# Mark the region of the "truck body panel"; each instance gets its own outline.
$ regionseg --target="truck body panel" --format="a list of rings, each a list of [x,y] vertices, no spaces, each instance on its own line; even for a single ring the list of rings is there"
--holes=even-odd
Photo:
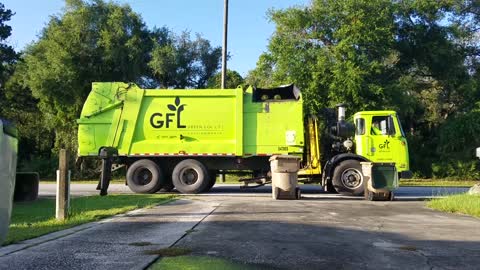
[[[122,83],[94,83],[92,91],[87,100],[79,120],[79,156],[97,155],[101,147],[113,147],[117,149],[120,156],[162,156],[179,155],[206,156],[210,155],[248,157],[291,153],[301,155],[303,151],[303,104],[300,96],[296,99],[282,100],[268,99],[258,102],[253,100],[253,88],[241,89],[178,90],[164,89],[142,89],[136,86]]]

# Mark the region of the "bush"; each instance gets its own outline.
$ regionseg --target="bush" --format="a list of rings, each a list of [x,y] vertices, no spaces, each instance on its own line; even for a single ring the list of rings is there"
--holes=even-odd
[[[453,161],[437,163],[432,164],[433,178],[446,178],[462,180],[476,180],[480,178],[479,166],[477,161],[461,161],[455,160],[457,161]]]
[[[18,169],[16,169],[20,172],[35,172],[39,173],[41,179],[49,178],[54,179],[56,176],[56,171],[58,166],[58,162],[56,158],[33,157],[29,160],[23,159],[24,160],[19,160]]]

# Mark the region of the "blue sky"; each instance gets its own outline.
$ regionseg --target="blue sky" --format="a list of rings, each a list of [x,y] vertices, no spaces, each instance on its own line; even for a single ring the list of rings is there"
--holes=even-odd
[[[249,70],[253,69],[260,54],[265,51],[270,37],[274,30],[274,24],[269,22],[266,13],[270,8],[280,9],[292,6],[303,6],[308,4],[311,0],[229,0],[229,31],[228,50],[232,56],[227,65],[229,68],[237,71],[244,76]],[[192,34],[199,33],[211,41],[213,45],[221,46],[222,42],[223,12],[223,0],[118,0],[119,3],[128,3],[134,11],[140,14],[149,28],[165,25],[177,33],[188,29]],[[17,13],[8,24],[12,26],[13,32],[8,41],[18,51],[22,50],[26,44],[36,40],[38,35],[51,15],[60,14],[64,5],[64,0],[0,0],[6,7]]]

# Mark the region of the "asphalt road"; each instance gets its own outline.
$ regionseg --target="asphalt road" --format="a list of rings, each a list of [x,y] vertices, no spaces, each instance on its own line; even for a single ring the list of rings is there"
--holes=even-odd
[[[397,193],[397,199],[392,202],[370,202],[358,197],[346,197],[324,193],[316,186],[304,186],[302,200],[275,201],[271,199],[268,186],[255,190],[240,191],[238,186],[218,185],[209,193],[203,195],[185,196],[170,204],[135,211],[119,216],[0,248],[0,269],[144,269],[159,257],[155,254],[158,249],[169,247],[183,247],[192,250],[191,255],[214,256],[245,264],[245,269],[252,265],[267,269],[477,269],[480,264],[480,219],[466,216],[439,212],[426,208],[424,202],[417,199],[465,191],[466,189],[401,188]],[[72,193],[78,196],[96,194],[95,185],[72,185]],[[41,185],[41,196],[49,196],[54,193],[49,185]],[[130,192],[124,185],[113,185],[111,191]]]
[[[469,188],[449,187],[401,187],[395,191],[395,196],[397,200],[420,200],[435,197],[466,192]],[[209,193],[201,194],[198,196],[246,196],[250,197],[252,196],[269,197],[271,193],[271,186],[265,186],[257,188],[240,189],[240,185],[230,184],[216,184]],[[348,198],[352,199],[352,197],[344,196],[336,194],[330,194],[323,192],[320,186],[316,185],[302,185],[301,189],[304,197],[309,198]],[[71,194],[74,196],[80,196],[95,195],[99,193],[96,189],[96,184],[71,184]],[[41,183],[39,190],[39,197],[51,197],[55,196],[56,188],[56,184],[45,184]],[[111,184],[109,188],[109,193],[123,193],[127,194],[132,193],[126,185],[122,184]]]

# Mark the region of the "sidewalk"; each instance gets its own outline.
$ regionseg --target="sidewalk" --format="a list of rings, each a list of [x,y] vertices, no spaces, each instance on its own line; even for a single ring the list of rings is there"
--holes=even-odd
[[[86,224],[19,243],[0,248],[0,269],[112,269],[116,270],[127,269],[144,269],[158,257],[157,255],[150,255],[145,252],[169,247],[173,245],[217,207],[215,203],[192,200],[181,199],[170,203],[147,209],[141,209],[96,222]]]

